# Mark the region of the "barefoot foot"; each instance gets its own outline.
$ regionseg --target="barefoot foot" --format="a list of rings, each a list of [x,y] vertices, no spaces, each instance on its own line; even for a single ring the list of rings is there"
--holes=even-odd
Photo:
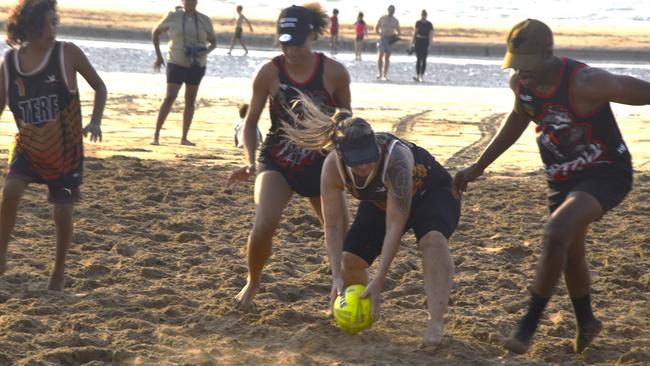
[[[196,144],[186,139],[182,139],[180,143],[181,145],[190,146],[196,146]]]
[[[50,282],[48,288],[50,290],[57,291],[61,291],[64,289],[65,281],[65,277],[64,273],[53,273],[51,277]]]
[[[430,321],[424,334],[423,339],[418,348],[422,350],[432,351],[436,349],[442,342],[444,334],[444,325],[437,322]]]
[[[255,311],[255,307],[253,301],[253,299],[257,293],[259,289],[259,283],[253,283],[249,280],[235,298],[236,306],[241,311],[246,313]]]
[[[522,354],[526,352],[530,346],[532,342],[532,335],[528,336],[520,334],[517,331],[503,341],[503,346],[508,350],[513,353]]]

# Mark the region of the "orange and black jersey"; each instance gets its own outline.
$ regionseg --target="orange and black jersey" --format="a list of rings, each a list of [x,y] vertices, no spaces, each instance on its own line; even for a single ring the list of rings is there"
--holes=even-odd
[[[8,105],[14,116],[18,131],[13,149],[10,156],[10,164],[24,164],[26,160],[30,166],[25,168],[35,175],[37,181],[49,182],[61,180],[69,184],[80,184],[82,179],[83,147],[80,104],[78,91],[70,91],[64,67],[64,44],[56,41],[41,65],[31,72],[25,73],[21,71],[17,50],[11,50],[6,53],[4,67]]]

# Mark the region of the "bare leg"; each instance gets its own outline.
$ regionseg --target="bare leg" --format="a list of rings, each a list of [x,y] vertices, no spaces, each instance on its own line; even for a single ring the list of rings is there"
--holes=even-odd
[[[355,284],[363,284],[364,286],[368,284],[369,280],[367,269],[369,266],[365,260],[358,256],[352,253],[343,251],[342,260],[342,270],[341,270],[345,287]]]
[[[387,78],[389,67],[390,61],[390,57],[391,53],[387,52],[384,57],[383,73],[383,77],[386,78]]]
[[[603,210],[598,201],[592,196],[583,192],[573,192],[557,210],[553,213],[549,222],[545,225],[543,241],[543,252],[537,264],[535,278],[532,286],[533,298],[546,299],[545,302],[550,298],[567,264],[568,253],[572,245],[584,235],[589,224],[603,215]],[[545,304],[544,303],[533,312],[529,309],[525,317],[521,320],[517,331],[506,340],[505,347],[515,353],[525,353],[530,345]],[[569,280],[573,288],[577,292],[576,284],[580,281],[577,277]],[[576,253],[580,253],[579,248]]]
[[[425,291],[427,298],[427,305],[429,313],[429,321],[422,342],[421,347],[435,347],[441,343],[444,332],[444,316],[448,306],[449,296],[453,282],[453,278],[454,266],[448,246],[447,239],[440,232],[432,231],[425,235],[419,242],[422,258],[423,271]]]
[[[380,52],[378,53],[377,68],[377,78],[380,78],[384,76],[383,73],[382,75],[384,69],[383,66],[383,60],[384,54]]]
[[[581,354],[593,341],[602,329],[602,323],[594,317],[591,307],[590,286],[591,283],[585,247],[586,227],[584,232],[577,236],[575,241],[569,248],[567,262],[564,274],[566,285],[571,299],[573,303],[577,322],[577,331],[574,343],[574,351]]]
[[[322,227],[324,221],[323,218],[321,203],[320,196],[315,196],[317,197],[310,197],[308,198],[312,207],[317,215]]]
[[[0,205],[0,276],[7,271],[7,263],[6,256],[8,247],[8,243],[15,224],[17,210],[20,199],[27,185],[25,181],[13,177],[9,177],[5,180],[2,192],[2,201]]]
[[[176,99],[181,86],[180,84],[167,83],[167,88],[166,95],[160,107],[157,119],[156,127],[152,144],[157,146],[159,143],[159,139],[160,131],[170,111],[173,104]]]
[[[226,53],[229,55],[231,54],[232,50],[234,47],[235,41],[235,37],[232,37],[230,47],[228,52]]]
[[[248,50],[244,43],[242,39],[240,37],[239,41],[240,45],[241,45],[245,52],[245,55],[248,54]]]
[[[187,137],[192,121],[195,109],[196,98],[198,93],[199,85],[186,85],[185,90],[185,104],[183,118],[183,126],[181,142],[182,145],[194,146],[195,144],[189,141]]]
[[[56,255],[54,267],[51,277],[50,283],[48,288],[51,290],[60,291],[64,289],[65,275],[65,260],[72,237],[73,233],[73,224],[72,220],[73,208],[73,203],[56,203],[53,208],[53,217],[56,229]]]
[[[244,311],[251,311],[253,299],[260,287],[262,270],[271,254],[272,246],[272,239],[282,216],[283,211],[293,192],[284,178],[279,172],[267,171],[259,174],[256,179],[255,186],[255,193],[256,211],[255,222],[248,238],[247,247],[248,276],[247,283],[238,294],[235,299],[239,308]]]

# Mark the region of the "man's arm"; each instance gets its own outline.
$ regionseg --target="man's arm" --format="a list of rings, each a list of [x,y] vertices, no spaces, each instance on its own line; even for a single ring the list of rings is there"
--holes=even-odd
[[[374,28],[375,33],[379,35],[381,34],[380,31],[382,21],[383,17],[384,16],[380,17],[376,24]]]
[[[246,17],[242,15],[243,16],[243,20],[247,23],[251,32],[253,32],[253,28],[251,24],[247,18],[248,17]]]
[[[462,193],[466,190],[467,184],[482,175],[485,169],[518,140],[525,130],[530,122],[530,118],[518,112],[517,102],[516,87],[518,79],[515,73],[510,80],[511,89],[515,92],[515,104],[512,111],[501,128],[493,139],[482,153],[476,163],[456,173],[453,182],[453,193],[455,197],[460,197]]]
[[[587,67],[578,72],[575,79],[573,92],[577,103],[585,102],[588,104],[600,104],[604,102],[612,102],[630,105],[645,105],[650,104],[650,83],[630,76],[613,74],[602,69]]]

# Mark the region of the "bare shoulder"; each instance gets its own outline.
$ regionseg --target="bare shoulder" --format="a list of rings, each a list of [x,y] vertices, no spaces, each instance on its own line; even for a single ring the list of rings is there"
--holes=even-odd
[[[514,92],[516,92],[519,82],[519,78],[517,74],[518,73],[512,72],[509,78],[509,83],[510,89]]]
[[[261,65],[256,72],[254,79],[256,84],[261,83],[270,85],[273,80],[278,80],[278,69],[276,65],[271,61],[267,61],[267,62]]]
[[[600,83],[607,80],[613,76],[612,74],[604,70],[599,68],[591,67],[588,66],[581,69],[576,73],[575,77],[574,82],[576,86],[589,86]]]
[[[389,164],[393,164],[402,161],[408,163],[413,162],[413,155],[409,147],[402,143],[398,142],[394,146],[391,153]]]
[[[77,60],[81,57],[85,56],[85,55],[81,49],[75,44],[71,42],[61,42],[61,47],[63,47],[63,49],[64,55],[66,60]]]
[[[342,180],[338,171],[338,154],[335,150],[331,150],[333,151],[329,152],[323,164],[322,175],[321,182],[326,182],[337,187],[342,189],[343,185]]]
[[[343,64],[331,58],[327,57],[325,57],[324,73],[325,72],[332,76],[345,76],[349,75],[347,70]]]

